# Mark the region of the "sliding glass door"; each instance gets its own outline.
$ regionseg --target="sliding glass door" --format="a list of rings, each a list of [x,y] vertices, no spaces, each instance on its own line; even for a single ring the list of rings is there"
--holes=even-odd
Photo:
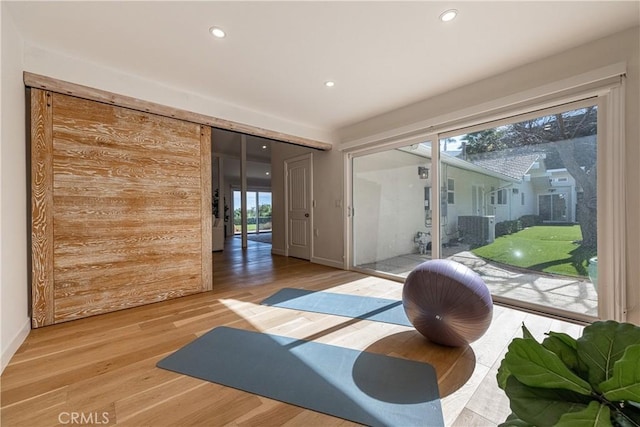
[[[352,265],[358,269],[401,279],[419,264],[434,257],[450,259],[467,265],[482,276],[495,298],[518,305],[577,318],[596,318],[598,313],[597,272],[597,121],[598,109],[595,102],[584,101],[512,119],[438,135],[438,153],[432,153],[432,144],[428,142],[353,156],[352,161]],[[432,158],[440,160],[432,165]]]
[[[597,106],[593,103],[583,103],[574,107],[557,108],[545,114],[533,114],[523,119],[458,132],[445,137],[458,142],[455,150],[444,150],[444,137],[441,141],[441,171],[442,195],[448,197],[440,218],[442,256],[468,265],[481,275],[494,296],[526,306],[540,306],[549,311],[566,312],[594,317],[598,315],[598,296],[596,288],[597,250],[597,189],[596,180],[597,158]],[[484,195],[485,212],[476,209],[478,192]]]
[[[258,205],[256,225],[257,223],[256,232],[271,232],[272,228],[272,197],[271,192],[258,192],[257,195]]]
[[[431,143],[426,142],[386,151],[353,158],[352,168],[353,172],[353,265],[362,269],[404,277],[418,264],[431,258],[431,233],[432,221],[431,198]]]
[[[247,206],[247,233],[252,233],[271,232],[271,225],[272,199],[270,191],[250,190],[246,192]],[[242,234],[241,205],[241,191],[233,190],[234,212],[234,234]]]

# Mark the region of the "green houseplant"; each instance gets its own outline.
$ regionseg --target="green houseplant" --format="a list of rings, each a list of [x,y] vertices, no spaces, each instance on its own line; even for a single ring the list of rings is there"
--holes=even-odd
[[[523,324],[523,338],[517,338],[512,341],[498,371],[497,378],[499,387],[508,395],[512,413],[501,426],[568,426],[572,427],[595,426],[605,426],[636,427],[640,425],[640,327],[631,324],[612,321],[598,321],[584,328],[582,336],[576,340],[565,333],[549,332],[541,343],[536,340]]]
[[[219,189],[215,189],[212,202],[212,212],[215,217],[221,219],[226,223],[229,219],[229,207],[226,202],[226,198],[224,198],[224,218],[222,218],[220,211],[220,202]]]

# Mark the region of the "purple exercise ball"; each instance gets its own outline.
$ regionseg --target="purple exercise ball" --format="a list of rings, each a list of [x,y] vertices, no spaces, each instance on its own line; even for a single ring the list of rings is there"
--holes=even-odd
[[[408,276],[403,287],[403,306],[408,318],[416,330],[433,342],[448,346],[465,346],[481,337],[489,327],[492,319],[493,304],[490,292],[480,276],[464,265],[451,260],[438,259],[425,262],[416,267]]]

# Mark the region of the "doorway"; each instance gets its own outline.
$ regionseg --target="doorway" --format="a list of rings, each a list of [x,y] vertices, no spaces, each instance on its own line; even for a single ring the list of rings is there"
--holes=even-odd
[[[268,243],[268,249],[260,253],[269,252],[271,248],[271,222],[272,200],[271,181],[272,164],[271,155],[272,145],[281,143],[267,139],[219,129],[212,129],[212,193],[214,197],[214,212],[223,223],[224,233],[221,251],[229,243],[242,233],[242,214],[244,208],[247,239],[255,241],[258,232],[262,243]],[[245,239],[242,246],[250,251],[255,245],[248,247]],[[245,207],[241,195],[244,188],[246,196]]]
[[[312,236],[312,185],[311,181],[312,173],[312,154],[305,154],[285,161],[285,189],[286,239],[286,251],[288,256],[309,260],[311,260]]]
[[[539,215],[543,221],[556,222],[568,222],[567,207],[567,193],[557,193],[555,194],[538,195],[539,209]]]
[[[250,240],[271,244],[272,240],[271,236],[272,230],[272,194],[270,190],[261,190],[251,189],[246,192],[247,208],[247,238]],[[243,230],[242,217],[242,202],[241,191],[233,189],[233,233],[235,237],[241,236]]]

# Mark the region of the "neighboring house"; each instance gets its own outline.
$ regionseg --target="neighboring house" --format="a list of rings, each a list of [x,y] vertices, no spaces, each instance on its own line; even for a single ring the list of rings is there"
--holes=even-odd
[[[475,244],[493,241],[495,234],[495,224],[505,221],[518,219],[525,215],[539,215],[546,223],[571,223],[576,221],[576,205],[581,190],[557,156],[551,154],[550,144],[540,144],[535,146],[523,147],[508,150],[469,155],[464,159],[461,151],[442,152],[441,213],[441,236],[444,244],[461,241]],[[354,162],[354,213],[359,217],[354,230],[358,247],[356,264],[364,264],[416,252],[418,233],[427,233],[426,242],[432,241],[433,190],[431,173],[420,175],[419,167],[431,169],[431,151],[429,145],[421,144],[392,151],[356,158]],[[594,136],[579,138],[565,143],[596,143]],[[483,227],[482,238],[469,235],[470,223],[474,228]]]
[[[354,215],[358,218],[354,229],[357,257],[355,264],[364,264],[415,252],[418,248],[416,241],[418,233],[426,233],[428,243],[432,238],[433,193],[432,184],[432,172],[420,176],[420,168],[426,168],[431,172],[431,150],[427,145],[414,146],[361,157],[354,159]],[[508,199],[506,189],[526,187],[532,184],[523,180],[521,174],[519,179],[450,155],[443,155],[441,170],[445,178],[441,184],[441,207],[442,223],[441,235],[444,243],[456,241],[461,237],[458,218],[462,216],[480,216],[499,215],[500,220],[508,219],[509,209],[503,209]],[[535,209],[530,196],[526,208]],[[520,214],[525,210],[512,210],[512,214]]]
[[[489,205],[494,210],[488,215],[495,215],[497,222],[517,219],[524,215],[532,214],[539,215],[545,223],[576,223],[576,205],[582,191],[571,174],[567,170],[558,155],[551,150],[552,143],[535,145],[533,152],[531,147],[523,147],[492,153],[485,153],[468,156],[467,160],[475,165],[512,178],[515,182],[491,189]],[[580,149],[575,150],[577,163],[583,166],[594,160],[590,156],[595,155],[596,135],[566,140],[560,144],[579,144]]]
[[[505,221],[516,220],[526,215],[538,215],[546,223],[576,223],[576,204],[581,194],[581,189],[576,185],[576,181],[564,167],[549,169],[547,153],[543,150],[533,152],[526,150],[515,150],[508,152],[485,153],[468,156],[465,161],[457,157],[443,156],[445,177],[442,187],[443,243],[461,238],[465,241],[477,244],[493,241],[495,234],[495,224]],[[482,239],[476,236],[469,239],[468,231],[469,227],[474,228],[473,234],[481,233]],[[480,231],[474,230],[478,227],[486,228]],[[486,217],[483,220],[469,217]]]
[[[576,221],[576,203],[581,191],[572,177],[564,167],[549,168],[548,146],[538,145],[533,152],[530,147],[470,155],[464,160],[460,151],[442,152],[441,213],[443,219],[441,233],[443,243],[447,244],[460,240],[478,242],[478,238],[469,236],[468,227],[476,218],[486,229],[482,231],[482,242],[491,242],[495,235],[494,228],[497,223],[510,220],[516,220],[525,215],[539,215],[545,223],[570,223]],[[367,263],[415,252],[418,247],[416,240],[419,232],[427,233],[427,241],[431,242],[433,205],[432,177],[428,174],[421,176],[417,167],[431,168],[431,149],[423,144],[389,152],[376,154],[356,159],[354,181],[355,213],[359,218],[354,229],[359,246],[357,264]],[[555,166],[563,166],[556,157],[550,161]]]

